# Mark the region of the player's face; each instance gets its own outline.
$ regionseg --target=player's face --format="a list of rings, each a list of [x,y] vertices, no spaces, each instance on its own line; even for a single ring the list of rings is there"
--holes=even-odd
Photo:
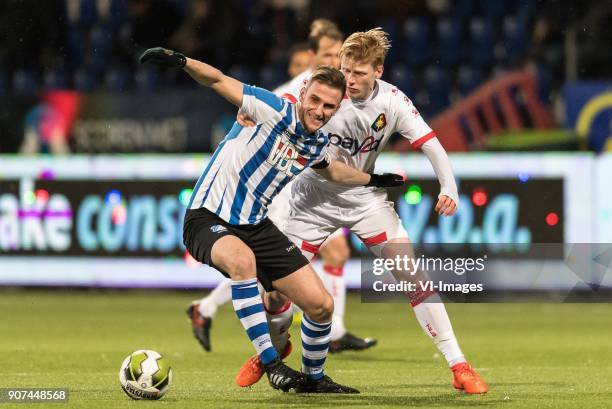
[[[298,112],[299,118],[304,127],[307,132],[312,133],[319,129],[326,124],[339,108],[342,99],[342,95],[341,91],[316,81],[309,84],[306,88],[303,88],[300,94],[300,104],[298,108]]]
[[[348,58],[344,58],[341,63],[341,70],[345,76],[347,84],[347,93],[351,99],[363,100],[368,98],[373,90],[376,80],[377,79],[381,78],[383,71],[383,64],[375,67],[369,62],[359,62]]]
[[[311,60],[313,54],[307,50],[295,52],[292,56],[289,64],[288,71],[290,78],[293,78],[305,71],[309,67]]]
[[[317,53],[315,53],[312,60],[312,64],[314,67],[325,66],[329,66],[338,69],[340,65],[339,54],[343,42],[332,39],[328,37],[322,37],[319,41],[319,45]]]

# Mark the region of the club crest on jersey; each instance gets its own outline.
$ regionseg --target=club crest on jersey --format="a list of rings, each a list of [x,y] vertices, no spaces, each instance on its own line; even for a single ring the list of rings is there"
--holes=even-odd
[[[227,228],[221,225],[214,225],[210,227],[210,230],[214,233],[220,233],[228,230],[227,229]]]
[[[301,172],[305,167],[308,161],[308,160],[299,154],[297,148],[286,138],[279,135],[275,141],[272,149],[266,161],[280,171],[291,177],[295,176]]]
[[[382,130],[386,125],[387,124],[386,119],[384,113],[379,114],[379,115],[371,126],[372,129],[376,132],[378,132]]]

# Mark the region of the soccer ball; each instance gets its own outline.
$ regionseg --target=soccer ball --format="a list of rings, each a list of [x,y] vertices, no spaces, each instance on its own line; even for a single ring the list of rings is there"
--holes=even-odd
[[[134,399],[139,399],[154,400],[159,399],[168,391],[172,378],[172,370],[167,360],[157,352],[150,350],[138,350],[126,357],[121,366],[119,373],[119,378],[122,388],[127,395]]]

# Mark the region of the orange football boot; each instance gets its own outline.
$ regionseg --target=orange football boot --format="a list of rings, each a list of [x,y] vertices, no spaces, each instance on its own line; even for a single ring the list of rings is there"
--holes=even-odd
[[[454,376],[452,384],[455,389],[462,390],[466,393],[471,394],[482,394],[488,392],[488,387],[484,380],[480,376],[466,361],[455,365],[451,367]]]
[[[262,364],[258,355],[256,353],[246,361],[240,369],[236,377],[236,382],[239,387],[248,387],[253,385],[259,381],[265,372]],[[288,340],[284,349],[280,356],[281,360],[287,357],[292,351],[292,345],[290,340]]]

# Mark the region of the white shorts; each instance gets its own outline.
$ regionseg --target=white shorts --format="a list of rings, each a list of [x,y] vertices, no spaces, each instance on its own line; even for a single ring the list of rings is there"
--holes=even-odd
[[[383,245],[390,240],[408,237],[400,219],[394,208],[393,203],[387,200],[387,193],[384,189],[358,194],[336,194],[320,188],[317,184],[298,180],[292,183],[289,204],[289,213],[287,221],[280,230],[299,246],[306,258],[312,259],[321,245],[329,236],[340,228],[345,227],[358,236],[367,247],[377,256]]]

